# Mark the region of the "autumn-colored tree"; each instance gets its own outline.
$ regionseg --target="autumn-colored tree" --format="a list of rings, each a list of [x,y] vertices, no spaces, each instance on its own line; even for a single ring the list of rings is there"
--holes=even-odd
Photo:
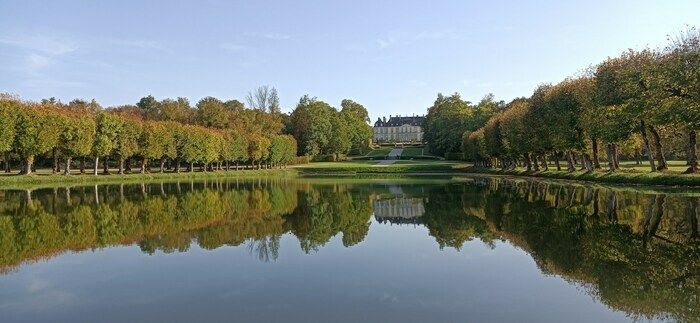
[[[96,131],[94,139],[93,148],[94,163],[93,166],[93,175],[98,175],[99,159],[101,157],[107,158],[116,149],[118,142],[118,138],[122,128],[123,120],[117,116],[111,113],[101,112],[96,116]],[[104,174],[108,174],[109,173],[107,161],[105,160]]]
[[[133,118],[129,116],[118,115],[121,123],[121,128],[117,137],[116,144],[114,152],[118,159],[118,174],[124,174],[126,161],[140,152],[140,143],[142,128],[142,121]]]
[[[0,154],[3,154],[5,169],[9,171],[9,152],[12,150],[15,139],[16,131],[16,115],[22,108],[22,104],[18,99],[8,95],[0,93]]]

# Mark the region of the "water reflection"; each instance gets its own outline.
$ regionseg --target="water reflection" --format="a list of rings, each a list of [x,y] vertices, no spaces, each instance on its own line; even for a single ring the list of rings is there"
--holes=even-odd
[[[700,217],[700,197],[696,194],[658,192],[487,177],[478,177],[467,181],[426,184],[365,183],[323,184],[305,180],[212,181],[75,187],[17,191],[0,191],[0,269],[8,273],[22,264],[49,258],[64,252],[137,244],[144,253],[187,251],[194,244],[210,250],[226,246],[240,246],[262,262],[274,261],[279,257],[280,239],[285,234],[292,234],[306,253],[317,251],[339,234],[345,247],[352,247],[367,237],[372,217],[379,223],[423,225],[440,248],[461,248],[470,241],[478,240],[492,247],[499,241],[505,241],[529,253],[543,273],[557,276],[581,286],[593,297],[613,309],[623,311],[634,317],[675,319],[681,321],[700,320],[700,250],[698,224]]]

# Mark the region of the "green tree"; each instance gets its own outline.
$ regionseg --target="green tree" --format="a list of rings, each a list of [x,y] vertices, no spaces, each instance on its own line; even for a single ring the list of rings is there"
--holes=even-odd
[[[66,112],[61,115],[60,122],[62,127],[58,146],[66,158],[64,175],[70,175],[71,162],[73,157],[84,157],[90,155],[93,147],[93,143],[95,138],[96,128],[95,120],[92,114],[78,114],[75,112]]]
[[[207,127],[211,127],[221,129],[228,127],[229,115],[229,111],[221,100],[211,97],[205,97],[198,102],[196,106],[196,116],[197,124]]]
[[[348,99],[344,99],[341,103],[341,113],[347,123],[351,137],[350,139],[352,148],[360,150],[366,149],[372,138],[372,127],[368,124],[370,121],[368,113],[365,107],[358,103]]]
[[[118,142],[118,138],[123,124],[122,119],[112,113],[100,112],[96,118],[96,132],[94,140],[93,149],[94,162],[93,167],[93,175],[98,175],[99,160],[100,156],[105,157],[110,156],[117,146]],[[107,166],[104,170],[106,174],[110,173]],[[107,165],[106,160],[104,165]]]
[[[9,161],[9,152],[12,150],[15,139],[16,131],[16,114],[22,109],[21,102],[17,99],[10,96],[0,93],[0,154],[3,154],[5,160],[6,168]]]
[[[117,116],[121,119],[121,124],[122,124],[115,146],[114,152],[117,157],[119,162],[118,173],[120,174],[124,174],[125,166],[126,161],[139,153],[140,149],[139,143],[141,138],[142,126],[142,122],[133,118],[120,115]]]
[[[324,102],[315,99],[305,95],[299,101],[296,107],[290,115],[291,128],[291,132],[298,144],[298,151],[307,156],[315,156],[328,150],[329,144],[334,131],[332,127],[332,117],[335,111],[331,106]]]
[[[135,106],[140,109],[147,120],[161,120],[161,106],[159,102],[151,95],[139,99],[141,100]]]
[[[47,152],[58,145],[61,132],[59,115],[48,106],[29,103],[22,105],[17,114],[16,125],[16,133],[14,145],[15,149],[24,160],[22,173],[28,175],[32,173],[34,161],[36,156]]]

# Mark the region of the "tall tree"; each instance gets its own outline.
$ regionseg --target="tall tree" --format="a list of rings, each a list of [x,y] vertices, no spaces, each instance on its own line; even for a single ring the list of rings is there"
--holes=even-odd
[[[278,93],[276,88],[265,85],[264,86],[260,86],[253,91],[249,91],[246,97],[246,100],[250,108],[264,111],[272,113],[280,113],[280,109]]]

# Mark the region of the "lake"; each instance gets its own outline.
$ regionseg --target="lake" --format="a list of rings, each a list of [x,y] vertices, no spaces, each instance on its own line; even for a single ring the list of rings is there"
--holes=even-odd
[[[646,320],[700,322],[700,194],[696,191],[620,188],[575,183],[482,176],[449,178],[375,179],[318,178],[197,181],[65,187],[0,191],[0,320],[4,322],[193,321],[464,322],[620,322]]]

